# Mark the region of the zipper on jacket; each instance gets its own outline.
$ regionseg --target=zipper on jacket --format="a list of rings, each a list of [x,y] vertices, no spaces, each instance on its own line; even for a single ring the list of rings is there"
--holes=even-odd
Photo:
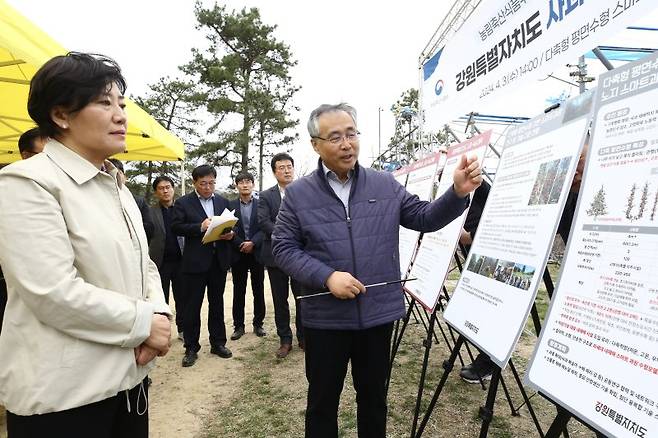
[[[352,260],[354,275],[356,279],[357,274],[356,265],[354,244],[353,240],[352,229],[352,223],[351,218],[346,210],[346,220],[350,242],[351,251],[352,253]],[[359,327],[363,327],[361,311],[360,306],[360,294],[356,296],[356,304],[357,308],[358,318]]]
[[[357,170],[355,169],[354,177],[348,199],[348,207],[346,208],[342,201],[331,187],[323,173],[319,172],[320,179],[329,191],[338,202],[345,212],[346,223],[347,225],[352,256],[353,276],[357,279],[357,270],[353,237],[352,232],[352,223],[350,215],[347,211],[350,211],[350,201],[356,188],[357,180]],[[355,297],[358,317],[358,324],[360,328],[363,328],[362,316],[360,306],[360,294]]]

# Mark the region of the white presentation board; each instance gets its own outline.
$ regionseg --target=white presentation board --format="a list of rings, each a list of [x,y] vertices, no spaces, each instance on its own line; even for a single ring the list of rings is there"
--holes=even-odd
[[[520,335],[533,303],[552,244],[563,207],[567,197],[586,131],[593,97],[590,92],[567,102],[557,109],[510,129],[493,184],[462,274],[443,317],[457,330],[491,357],[494,362],[502,367],[506,365]]]
[[[408,174],[407,170],[403,168],[397,170],[393,172],[394,177],[402,186],[406,187],[406,185]]]
[[[431,200],[433,196],[434,183],[436,179],[437,170],[441,160],[442,153],[438,152],[423,159],[419,160],[406,168],[407,177],[406,190],[410,193],[416,195],[422,200]],[[399,239],[399,245],[400,267],[401,276],[405,277],[410,264],[416,249],[417,243],[420,233],[400,226]]]
[[[658,4],[655,0],[489,0],[481,1],[456,33],[446,40],[423,65],[423,79],[420,88],[424,127],[428,131],[438,131],[452,119],[473,110],[477,110],[495,100],[505,100],[505,96],[520,86],[545,77],[561,65],[574,62],[581,55],[599,45],[656,8]]]
[[[653,56],[618,68],[601,76],[595,103],[593,132],[577,207],[558,285],[526,378],[532,386],[539,389],[582,419],[612,437],[658,437],[658,102],[658,56]]]
[[[437,303],[443,283],[448,272],[464,221],[468,212],[468,208],[463,214],[441,229],[435,232],[424,233],[409,274],[409,278],[414,278],[418,280],[406,284],[405,290],[427,309],[433,311]],[[462,155],[469,157],[476,156],[482,164],[491,136],[491,130],[449,147],[447,153],[447,159],[441,179],[438,185],[437,194],[443,194],[453,186],[453,174],[459,163]]]

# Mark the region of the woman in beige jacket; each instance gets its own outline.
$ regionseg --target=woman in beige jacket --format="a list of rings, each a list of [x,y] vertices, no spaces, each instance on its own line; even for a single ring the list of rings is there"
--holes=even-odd
[[[42,133],[50,138],[42,154],[4,168],[0,173],[0,261],[8,286],[8,301],[0,342],[0,401],[7,409],[8,437],[64,436],[69,437],[147,437],[148,431],[146,377],[156,357],[168,353],[170,333],[169,309],[164,301],[157,269],[148,256],[148,247],[139,210],[129,191],[117,177],[117,171],[105,158],[124,151],[126,146],[125,82],[115,61],[96,55],[72,53],[49,60],[32,78],[27,109]]]

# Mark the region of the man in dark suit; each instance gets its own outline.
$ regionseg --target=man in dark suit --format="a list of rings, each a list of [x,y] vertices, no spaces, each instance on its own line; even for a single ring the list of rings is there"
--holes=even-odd
[[[183,340],[184,293],[180,270],[184,240],[184,238],[175,235],[171,227],[172,221],[174,197],[174,182],[169,176],[157,176],[152,185],[158,203],[149,210],[153,224],[153,234],[149,244],[149,255],[157,266],[160,274],[165,300],[169,304],[169,296],[170,284],[174,295],[176,311],[176,323],[179,339]]]
[[[277,184],[261,193],[258,206],[258,221],[264,236],[261,252],[261,261],[266,266],[271,286],[275,313],[275,322],[280,342],[280,346],[276,353],[277,358],[286,358],[292,349],[292,332],[290,326],[290,314],[288,302],[288,282],[295,298],[299,293],[300,289],[298,283],[277,267],[272,254],[271,245],[271,236],[282,199],[285,195],[285,187],[294,180],[294,160],[288,153],[279,153],[272,158],[271,165]],[[301,306],[299,306],[298,300],[294,300],[296,308],[296,332],[299,346],[303,351],[304,347],[303,329],[301,322]]]
[[[241,172],[236,176],[235,181],[239,196],[237,200],[231,201],[230,206],[239,220],[235,228],[236,235],[232,241],[234,252],[232,269],[233,279],[233,312],[234,330],[230,340],[237,340],[245,334],[244,311],[248,272],[251,272],[251,282],[254,304],[253,330],[256,335],[260,337],[267,335],[262,326],[266,311],[264,297],[264,267],[259,260],[260,258],[258,254],[263,240],[263,235],[258,224],[258,199],[253,198],[254,176],[247,172]]]
[[[221,214],[229,205],[227,200],[214,192],[217,174],[215,169],[208,165],[202,165],[195,168],[192,174],[195,191],[179,198],[175,203],[173,208],[172,229],[175,234],[186,237],[181,269],[187,297],[185,304],[183,323],[185,354],[182,361],[182,367],[193,366],[198,357],[200,329],[200,314],[206,287],[208,291],[208,328],[210,335],[211,353],[223,358],[232,358],[232,353],[226,346],[226,331],[224,323],[224,309],[223,296],[227,272],[231,265],[232,253],[230,241],[234,236],[233,232],[225,234],[217,241],[206,244],[202,244],[202,238],[208,227],[213,216]]]

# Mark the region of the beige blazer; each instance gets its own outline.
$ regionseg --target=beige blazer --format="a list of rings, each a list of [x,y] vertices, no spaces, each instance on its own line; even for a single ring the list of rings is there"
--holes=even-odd
[[[153,362],[143,367],[136,365],[133,348],[141,344],[149,335],[153,312],[170,313],[165,303],[157,269],[148,254],[148,246],[139,210],[129,190],[117,180],[117,171],[109,162],[105,163],[109,173],[102,172],[80,156],[56,141],[50,140],[42,154],[10,165],[0,171],[0,261],[8,286],[8,300],[0,341],[0,403],[17,415],[30,415],[65,410],[105,399],[139,384],[153,366]]]

